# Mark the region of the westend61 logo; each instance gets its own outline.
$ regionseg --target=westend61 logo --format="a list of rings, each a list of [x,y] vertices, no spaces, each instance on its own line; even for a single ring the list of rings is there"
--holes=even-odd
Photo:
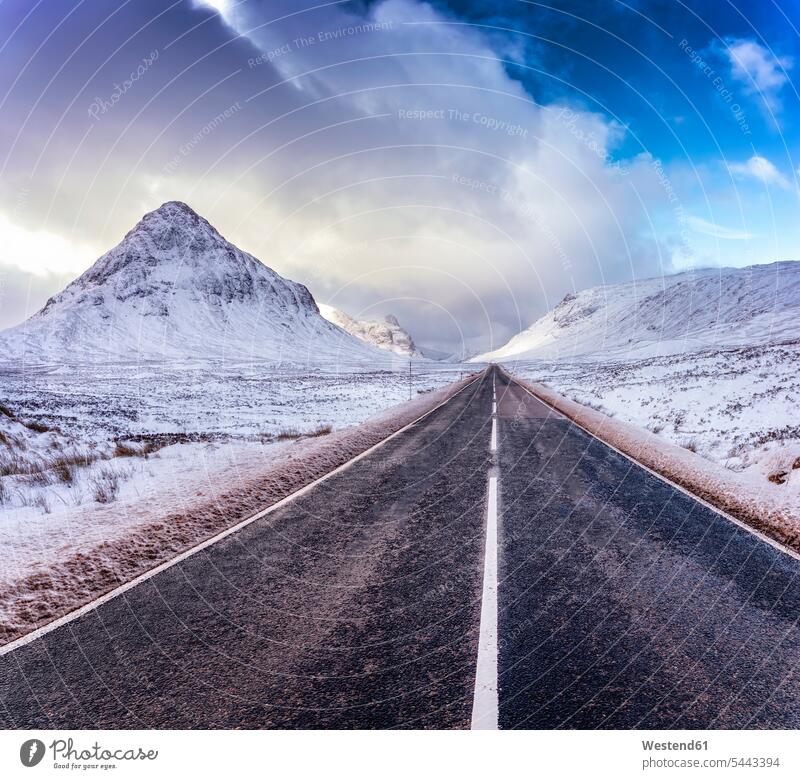
[[[87,764],[91,761],[108,764],[123,761],[155,760],[159,754],[157,750],[145,750],[140,747],[119,749],[107,749],[96,742],[88,748],[75,748],[73,738],[55,740],[46,748],[44,743],[38,739],[30,739],[25,741],[20,748],[20,760],[25,767],[33,767],[40,763],[44,757],[47,749],[51,750],[54,768],[63,769],[69,769],[81,767],[81,763]]]

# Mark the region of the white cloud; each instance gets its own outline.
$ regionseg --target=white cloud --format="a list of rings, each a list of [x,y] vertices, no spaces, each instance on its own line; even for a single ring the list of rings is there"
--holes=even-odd
[[[699,233],[720,239],[731,240],[748,240],[754,238],[754,234],[748,231],[725,227],[698,217],[692,216],[687,216],[687,223],[690,228]]]
[[[62,235],[42,230],[32,230],[19,225],[0,213],[0,265],[12,266],[31,274],[43,276],[53,273],[80,272],[88,268],[99,254],[93,248],[72,241]]]
[[[731,67],[731,75],[744,86],[745,92],[760,97],[772,112],[781,109],[779,94],[782,88],[789,80],[787,72],[793,65],[792,57],[777,57],[755,41],[743,39],[729,40],[725,51]]]
[[[773,163],[764,157],[759,155],[755,155],[743,163],[729,163],[728,167],[731,173],[739,177],[748,178],[754,178],[768,185],[773,184],[783,188],[789,188],[789,183],[785,176],[779,171]]]

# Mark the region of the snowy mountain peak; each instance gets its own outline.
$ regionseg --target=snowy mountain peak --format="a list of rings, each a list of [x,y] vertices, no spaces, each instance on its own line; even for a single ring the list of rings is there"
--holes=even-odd
[[[275,359],[304,363],[334,359],[380,359],[381,353],[350,337],[322,317],[310,291],[303,285],[282,277],[251,255],[237,248],[185,203],[172,201],[145,215],[118,245],[98,259],[92,267],[46,303],[45,307],[25,323],[2,334],[0,345],[6,345],[12,354],[24,351],[29,359],[60,363],[64,358],[80,362],[104,359],[220,358],[236,357]]]
[[[220,294],[238,289],[241,294],[252,290],[253,275],[263,275],[265,270],[271,278],[280,278],[253,257],[241,251],[224,239],[216,229],[184,203],[172,200],[144,216],[125,236],[120,244],[104,255],[84,274],[74,284],[80,287],[103,285],[116,278],[125,289],[124,296],[156,293],[164,283],[195,285],[211,294],[215,292],[211,277],[217,280]]]
[[[188,205],[180,201],[167,201],[158,208],[144,215],[141,219],[126,235],[126,239],[141,233],[149,233],[155,237],[159,235],[165,240],[171,234],[177,237],[184,231],[189,231],[193,233],[207,233],[222,238],[217,230],[205,219],[198,214]]]
[[[71,303],[100,307],[103,318],[109,318],[109,308],[128,302],[140,315],[168,317],[180,303],[190,302],[213,306],[249,301],[260,306],[269,305],[283,316],[291,312],[318,313],[316,304],[306,286],[282,278],[255,258],[232,245],[208,222],[187,205],[177,201],[170,201],[144,216],[116,247],[104,255],[88,270],[60,294],[50,299],[40,315],[44,315]]]
[[[391,352],[395,354],[411,357],[420,358],[425,357],[417,348],[411,336],[400,324],[397,318],[393,314],[386,315],[383,321],[365,320],[358,320],[346,313],[330,305],[320,304],[319,309],[322,316],[351,335],[371,345]]]
[[[154,222],[161,221],[168,221],[176,223],[181,223],[194,228],[202,225],[216,234],[216,229],[206,220],[195,212],[190,206],[183,202],[175,200],[165,202],[158,208],[145,214],[140,221],[130,232],[134,232]]]

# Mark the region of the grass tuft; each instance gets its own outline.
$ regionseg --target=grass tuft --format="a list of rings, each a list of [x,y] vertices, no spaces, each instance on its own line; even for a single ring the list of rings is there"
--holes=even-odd
[[[141,456],[142,450],[130,445],[131,444],[117,440],[113,454],[114,457],[132,457]]]
[[[39,433],[44,433],[49,432],[53,429],[43,423],[36,421],[31,421],[21,423],[27,428],[32,431]]]
[[[101,468],[92,477],[90,481],[92,490],[92,495],[95,501],[102,504],[112,503],[117,498],[119,491],[119,475],[110,468]]]

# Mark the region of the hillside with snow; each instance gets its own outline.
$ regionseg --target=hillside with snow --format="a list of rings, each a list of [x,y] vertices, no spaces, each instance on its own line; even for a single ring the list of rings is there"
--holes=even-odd
[[[654,436],[697,453],[724,468],[741,474],[756,486],[800,504],[800,426],[797,415],[800,376],[800,262],[781,262],[738,269],[704,270],[631,283],[593,288],[565,298],[558,306],[499,349],[472,359],[501,362],[518,375],[548,386],[569,399],[651,432]]]
[[[304,365],[309,363],[380,362],[385,353],[344,332],[322,316],[310,292],[302,284],[283,278],[260,261],[226,241],[215,228],[182,202],[169,202],[145,216],[120,242],[27,321],[0,334],[0,349],[6,360],[51,364],[70,363],[84,365],[109,361],[192,360],[266,360]]]
[[[745,346],[797,338],[800,307],[800,262],[778,262],[738,269],[710,269],[593,288],[568,295],[553,309],[501,347],[472,358],[471,362],[602,357],[639,358],[682,353],[723,346]]]
[[[348,333],[372,346],[406,357],[423,358],[422,353],[417,348],[411,336],[400,324],[396,317],[392,315],[387,315],[384,320],[359,320],[332,306],[324,304],[319,304],[319,309],[322,316]]]

